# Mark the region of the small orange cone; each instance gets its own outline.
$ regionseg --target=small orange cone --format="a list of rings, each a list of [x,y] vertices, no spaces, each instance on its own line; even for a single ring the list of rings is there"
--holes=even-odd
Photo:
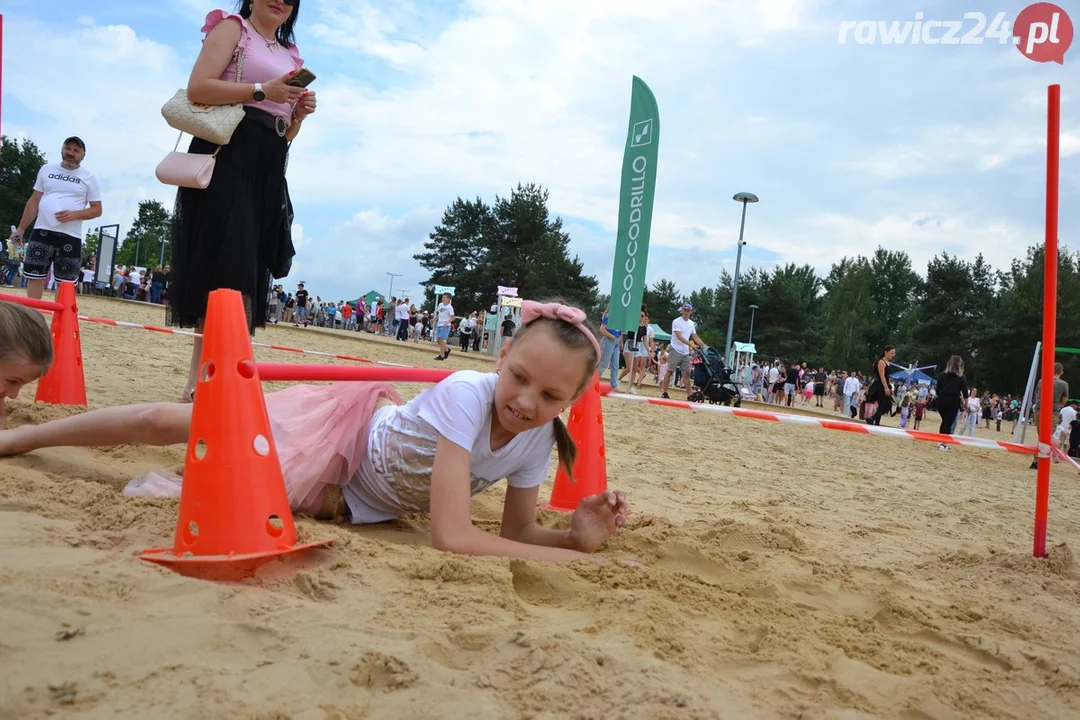
[[[253,354],[241,293],[226,289],[210,292],[199,378],[196,387],[174,547],[145,550],[142,559],[169,567],[181,574],[208,580],[237,580],[252,576],[258,568],[282,555],[323,545],[333,541],[296,545],[297,536]]]
[[[577,447],[577,458],[573,468],[574,479],[573,483],[562,467],[558,468],[548,509],[569,512],[575,511],[581,500],[587,497],[605,492],[607,488],[606,465],[603,419],[601,401],[600,379],[597,375],[584,394],[571,409],[567,428]]]
[[[36,402],[58,405],[87,406],[87,403],[75,287],[73,282],[61,282],[58,289],[56,301],[65,307],[61,310],[54,311],[51,326],[51,332],[54,351],[54,360],[48,372],[39,379],[35,398]]]

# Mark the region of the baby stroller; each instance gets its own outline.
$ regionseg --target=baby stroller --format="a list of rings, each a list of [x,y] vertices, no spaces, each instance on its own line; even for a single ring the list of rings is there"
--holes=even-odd
[[[695,357],[692,374],[693,390],[688,396],[689,402],[706,402],[728,406],[741,407],[741,395],[737,385],[731,377],[731,371],[727,369],[721,355],[715,348],[707,347],[694,353]]]

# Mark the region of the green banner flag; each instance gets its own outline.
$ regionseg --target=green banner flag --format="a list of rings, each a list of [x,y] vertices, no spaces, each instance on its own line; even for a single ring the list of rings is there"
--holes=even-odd
[[[617,242],[615,253],[608,323],[612,329],[629,330],[638,328],[640,307],[643,298],[656,179],[659,132],[659,117],[655,97],[645,82],[636,76],[633,80],[629,126],[622,171]]]

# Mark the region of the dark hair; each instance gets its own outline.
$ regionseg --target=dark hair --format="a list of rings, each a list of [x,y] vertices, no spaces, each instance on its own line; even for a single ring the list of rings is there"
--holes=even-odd
[[[0,363],[25,362],[37,366],[41,374],[45,373],[53,361],[53,344],[49,327],[40,313],[17,304],[6,302],[0,302]]]
[[[887,353],[891,350],[895,350],[897,346],[889,344],[891,345],[885,345],[883,352],[883,354]]]
[[[600,361],[592,344],[579,327],[561,319],[555,320],[541,317],[521,326],[512,341],[515,345],[537,327],[546,327],[560,344],[568,351],[582,353],[586,358],[586,370],[574,395],[578,396],[593,379]],[[573,483],[573,466],[576,460],[577,447],[560,416],[553,419],[553,426],[559,463]],[[595,332],[590,326],[586,330],[595,336]],[[559,302],[557,299],[547,302]]]
[[[291,45],[295,44],[294,27],[298,17],[300,0],[294,0],[292,6],[292,10],[289,16],[278,28],[276,35],[277,42],[284,47],[287,48]],[[245,19],[250,19],[252,11],[252,0],[240,0],[238,14]]]

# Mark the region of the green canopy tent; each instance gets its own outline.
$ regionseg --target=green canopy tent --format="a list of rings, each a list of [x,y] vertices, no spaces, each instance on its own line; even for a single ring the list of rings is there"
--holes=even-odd
[[[381,295],[378,291],[372,290],[362,297],[369,308]],[[356,307],[361,298],[346,301],[350,304]]]
[[[669,342],[672,338],[671,334],[666,332],[658,325],[651,322],[650,327],[652,328],[654,336],[654,340],[660,342]]]

